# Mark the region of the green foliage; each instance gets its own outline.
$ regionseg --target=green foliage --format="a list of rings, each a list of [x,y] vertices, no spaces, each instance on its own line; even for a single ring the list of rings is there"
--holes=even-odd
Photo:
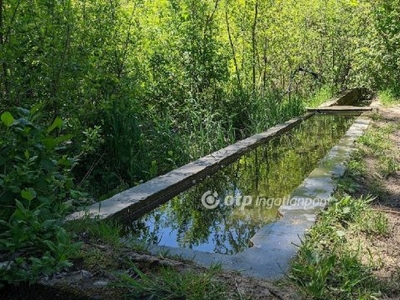
[[[361,265],[356,254],[346,252],[339,256],[334,253],[337,249],[333,249],[332,254],[328,253],[321,254],[308,248],[303,248],[301,255],[301,261],[297,261],[293,266],[293,279],[298,280],[302,288],[306,290],[308,294],[314,299],[326,299],[327,297],[333,299],[350,299],[354,297],[366,297],[368,300],[368,295],[379,295],[379,291],[368,292],[369,285],[373,283],[368,269]],[[302,278],[296,277],[297,273]]]
[[[334,203],[334,208],[327,212],[334,217],[342,224],[351,222],[353,223],[357,221],[362,213],[367,209],[369,203],[375,199],[370,197],[365,198],[355,199],[350,196],[346,196],[339,201]]]
[[[399,103],[400,99],[397,97],[395,95],[392,91],[388,90],[383,90],[378,93],[378,97],[382,104],[387,105],[392,105],[398,103]]]
[[[380,289],[382,288],[372,275],[371,268],[361,263],[361,254],[359,250],[355,251],[347,247],[345,229],[350,225],[361,231],[371,234],[388,234],[387,220],[382,214],[378,215],[369,209],[368,204],[373,198],[363,198],[357,199],[347,196],[331,204],[328,209],[321,214],[316,224],[309,232],[299,249],[298,255],[292,264],[292,268],[290,276],[308,296],[314,299],[373,299],[381,294]]]
[[[219,299],[224,298],[226,292],[226,288],[222,282],[217,281],[214,277],[219,272],[218,268],[213,268],[203,273],[195,273],[192,271],[182,273],[171,268],[162,267],[157,275],[152,274],[148,275],[139,270],[134,264],[131,264],[135,275],[131,276],[127,274],[118,274],[120,282],[115,286],[127,288],[129,292],[127,296],[136,298],[147,299]]]
[[[379,174],[385,178],[393,174],[399,170],[399,157],[394,144],[387,137],[398,129],[396,127],[388,125],[380,129],[373,127],[364,135],[360,137],[359,142],[365,146],[363,151],[367,154],[377,157],[379,161]]]
[[[379,159],[380,164],[379,166],[379,170],[383,177],[386,178],[400,170],[399,159],[396,155],[390,154],[387,156],[381,156]]]
[[[389,222],[387,218],[384,213],[371,210],[369,210],[363,214],[363,224],[361,230],[371,235],[378,235],[385,236],[389,234],[390,233],[390,229]]]
[[[358,141],[364,145],[369,149],[370,153],[374,153],[377,155],[381,155],[386,151],[384,150],[389,150],[391,145],[390,144],[383,133],[379,131],[375,130],[369,130],[366,134],[361,137],[360,137]]]
[[[329,99],[333,96],[332,90],[328,86],[324,86],[319,90],[315,92],[313,96],[305,101],[305,105],[308,107],[317,107],[328,100]]]
[[[303,100],[313,96],[320,101],[331,91],[335,91],[355,82],[352,78],[366,72],[352,72],[352,65],[356,58],[353,53],[364,43],[364,20],[371,15],[371,7],[364,1],[332,0],[324,1],[236,1],[232,0],[170,1],[66,1],[56,2],[42,1],[30,3],[12,0],[2,3],[0,18],[0,101],[5,110],[12,110],[14,105],[30,107],[42,102],[49,119],[62,115],[67,122],[68,131],[74,135],[73,154],[79,154],[80,164],[72,170],[80,185],[100,197],[158,175],[229,144],[235,140],[253,134],[301,113],[304,108]],[[101,189],[93,189],[94,183],[100,183]],[[5,114],[5,122],[11,122]]]
[[[0,269],[0,279],[11,282],[27,280],[34,281],[39,274],[49,275],[69,265],[68,256],[75,251],[79,245],[71,243],[69,236],[61,226],[59,219],[71,206],[71,201],[66,201],[71,197],[73,182],[70,171],[75,162],[64,153],[66,149],[66,143],[72,136],[60,134],[63,122],[58,116],[48,127],[39,125],[40,115],[39,106],[30,111],[21,108],[17,109],[17,119],[9,112],[4,112],[1,116],[0,131],[1,135],[0,146],[0,203],[1,207],[0,220],[0,253],[5,260],[9,262],[8,266]]]
[[[166,172],[190,161],[303,112],[306,105],[316,105],[336,91],[352,85],[370,86],[389,91],[394,98],[399,94],[399,1],[339,0],[293,0],[281,1],[193,0],[171,1],[164,0],[106,1],[30,1],[10,0],[0,2],[0,188],[0,218],[5,221],[0,227],[6,233],[23,226],[35,231],[32,236],[50,232],[48,240],[54,240],[60,230],[56,222],[43,226],[44,220],[55,220],[72,205],[80,194],[73,186],[72,171],[80,187],[101,198]],[[21,231],[12,235],[15,240],[8,247],[23,247],[36,244]],[[378,137],[367,136],[363,142],[382,152],[387,150]],[[384,160],[382,172],[386,177],[396,170],[396,158]],[[45,113],[44,121],[40,121],[39,104]],[[14,106],[33,107],[31,112]],[[47,128],[37,124],[51,121]],[[53,255],[50,246],[42,243]],[[60,135],[62,127],[68,134]]]
[[[377,49],[379,57],[378,59],[378,63],[381,67],[377,78],[379,86],[384,89],[387,88],[396,96],[400,96],[400,51],[398,46],[400,42],[400,25],[399,21],[400,13],[400,1],[396,0],[384,0],[378,2],[374,11],[374,19],[377,32],[377,45],[379,48]]]
[[[41,207],[43,217],[46,217],[46,210],[50,217],[54,211],[63,212],[68,208],[68,203],[62,201],[68,198],[73,187],[73,181],[70,172],[75,163],[74,159],[70,158],[65,154],[66,143],[73,136],[57,134],[61,131],[62,122],[60,118],[55,118],[51,125],[46,128],[37,123],[41,113],[34,110],[30,112],[24,109],[18,108],[19,119],[15,119],[8,111],[1,115],[2,124],[0,128],[2,138],[0,142],[0,184],[1,188],[0,201],[2,208],[1,217],[6,219],[10,217],[16,208],[16,200],[20,201],[23,206],[33,209]]]
[[[82,218],[84,219],[70,221],[66,223],[64,227],[65,227],[67,231],[79,236],[85,236],[85,238],[90,239],[94,241],[99,241],[107,243],[116,247],[120,244],[120,235],[122,228],[122,226],[113,222],[88,218]]]

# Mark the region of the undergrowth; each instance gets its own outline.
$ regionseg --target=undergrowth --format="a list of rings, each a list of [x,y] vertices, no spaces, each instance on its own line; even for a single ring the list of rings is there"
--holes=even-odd
[[[390,236],[391,230],[386,214],[372,209],[371,202],[385,199],[385,193],[382,182],[399,170],[399,157],[395,146],[388,137],[399,129],[394,125],[385,125],[378,127],[373,123],[365,134],[359,138],[356,144],[356,149],[352,154],[347,170],[344,176],[338,180],[338,189],[335,195],[336,200],[329,205],[327,209],[320,214],[315,225],[306,235],[299,248],[298,256],[293,262],[290,277],[301,289],[306,297],[314,299],[377,299],[382,297],[386,291],[390,291],[395,285],[379,280],[374,276],[373,271],[381,267],[379,254],[373,254],[368,247],[362,244],[362,239],[371,240],[381,237]],[[376,160],[380,167],[371,168],[369,158]],[[381,122],[382,116],[374,114],[374,120]]]
[[[385,90],[383,90],[378,93],[378,97],[382,104],[386,106],[390,106],[391,105],[400,103],[400,100],[398,96],[397,96],[391,91],[387,89]]]
[[[128,290],[127,297],[137,299],[186,299],[190,300],[199,299],[226,299],[227,287],[223,282],[216,280],[215,275],[219,273],[221,268],[211,268],[204,272],[187,271],[181,272],[170,267],[161,267],[157,273],[147,274],[143,272],[131,262],[130,273],[116,274],[120,281],[114,285]]]
[[[347,244],[347,238],[346,231],[351,227],[353,231],[365,232],[376,235],[388,233],[389,227],[384,216],[371,213],[368,205],[374,198],[361,198],[357,199],[347,196],[332,203],[326,210],[321,213],[315,226],[308,232],[299,249],[298,255],[293,263],[290,277],[302,289],[305,294],[313,299],[375,299],[381,295],[381,286],[372,274],[373,265],[366,265],[361,262],[361,252],[350,248]],[[364,222],[367,217],[369,221],[367,226]]]
[[[79,248],[80,243],[74,243],[67,231],[63,228],[60,220],[78,200],[80,192],[74,189],[73,179],[70,172],[76,162],[73,157],[69,157],[64,153],[71,136],[61,134],[63,122],[58,116],[50,125],[46,125],[38,105],[30,111],[19,107],[14,113],[7,111],[1,114],[0,131],[2,137],[0,144],[0,259],[2,263],[0,267],[0,283],[13,283],[25,281],[33,282],[41,275],[49,276],[72,265],[68,258]]]

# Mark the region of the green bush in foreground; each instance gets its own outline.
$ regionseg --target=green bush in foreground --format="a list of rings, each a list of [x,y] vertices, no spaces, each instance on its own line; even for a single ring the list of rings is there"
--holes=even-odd
[[[71,264],[67,260],[70,253],[76,250],[79,245],[71,243],[69,235],[61,226],[60,219],[70,206],[65,199],[71,198],[76,192],[72,190],[73,182],[69,172],[76,161],[63,154],[65,143],[72,137],[67,135],[60,135],[62,121],[58,116],[48,128],[38,125],[40,116],[39,109],[37,106],[30,111],[21,108],[17,109],[18,118],[9,112],[2,113],[0,117],[0,251],[0,282],[34,281],[40,274],[49,275]]]

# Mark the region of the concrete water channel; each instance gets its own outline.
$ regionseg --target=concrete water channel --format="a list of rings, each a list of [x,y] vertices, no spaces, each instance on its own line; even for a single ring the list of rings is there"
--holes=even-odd
[[[124,224],[125,237],[134,237],[137,241],[146,245],[152,254],[167,253],[193,260],[202,265],[220,264],[226,269],[239,271],[249,276],[265,278],[278,278],[288,271],[291,260],[296,253],[297,247],[306,232],[313,224],[318,213],[330,200],[335,189],[335,178],[342,176],[354,142],[368,126],[369,119],[358,116],[364,108],[358,110],[352,106],[347,109],[336,108],[331,106],[353,104],[360,96],[360,90],[352,90],[325,104],[317,111],[289,121],[260,134],[253,136],[180,168],[116,195],[83,211],[71,215],[69,219],[79,218],[88,214],[106,218],[115,218]],[[317,114],[322,111],[335,114]],[[342,115],[343,110],[348,112]]]
[[[207,252],[230,255],[239,253],[253,245],[253,236],[265,225],[273,222],[281,217],[279,207],[289,201],[289,195],[308,175],[331,147],[343,136],[354,120],[354,117],[325,115],[319,115],[306,120],[290,131],[283,134],[245,154],[236,161],[227,166],[143,216],[135,220],[124,219],[125,232],[146,244],[152,244],[190,249]]]

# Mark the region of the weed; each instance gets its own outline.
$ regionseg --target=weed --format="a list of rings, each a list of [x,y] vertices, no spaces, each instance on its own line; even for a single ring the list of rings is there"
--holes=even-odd
[[[374,281],[369,268],[362,265],[359,260],[357,252],[353,253],[348,250],[339,249],[335,247],[325,251],[314,250],[313,243],[307,243],[300,248],[298,257],[292,265],[292,271],[290,276],[306,294],[310,296],[314,299],[359,299],[368,294],[379,294],[379,290],[376,285],[371,287]]]
[[[128,245],[132,250],[137,252],[140,253],[147,253],[149,248],[149,244],[142,240],[139,240],[135,238],[130,238],[122,237],[124,244]]]
[[[314,299],[369,299],[379,296],[381,287],[372,275],[370,267],[362,264],[360,257],[360,249],[355,251],[350,249],[345,242],[345,228],[355,223],[364,230],[368,230],[373,234],[386,232],[385,222],[383,218],[378,216],[370,219],[371,223],[366,226],[364,220],[366,215],[370,216],[369,203],[374,199],[370,197],[356,199],[346,196],[330,204],[326,211],[321,213],[316,224],[309,232],[300,247],[297,258],[293,261],[290,276],[304,292],[308,296]]]
[[[379,169],[380,173],[383,177],[387,177],[393,174],[399,170],[400,170],[400,167],[396,157],[395,157],[392,155],[388,155],[386,156],[381,156],[378,158],[379,162]]]
[[[365,173],[366,172],[366,168],[365,163],[361,160],[352,160],[348,163],[347,167],[348,171],[349,172],[354,176],[359,176]]]
[[[119,265],[118,256],[118,251],[115,251],[115,249],[109,249],[106,247],[101,247],[101,249],[98,245],[91,247],[86,247],[77,253],[76,254],[75,259],[81,259],[83,263],[84,268],[88,270],[103,272],[106,270],[112,270],[117,269]]]
[[[370,181],[369,190],[370,194],[374,195],[379,199],[383,198],[386,194],[386,193],[383,182],[381,178],[375,178],[377,179],[371,182]]]
[[[338,179],[337,184],[337,192],[335,192],[339,195],[344,195],[348,193],[355,193],[359,188],[359,184],[356,183],[353,176],[355,176],[351,173],[347,173],[345,177]]]
[[[388,106],[398,103],[399,103],[399,99],[389,90],[383,90],[378,93],[378,97],[383,105]]]
[[[334,255],[326,255],[322,256],[318,254],[318,252],[314,251],[310,248],[304,246],[298,255],[298,259],[292,264],[292,273],[290,277],[296,281],[299,285],[302,288],[316,299],[323,297],[326,289],[328,278],[334,267],[337,257]]]
[[[379,127],[379,131],[380,133],[388,135],[393,133],[398,129],[398,125],[395,125],[391,123],[392,124],[387,124],[384,126],[380,128]]]
[[[129,291],[127,296],[136,299],[212,299],[222,299],[226,293],[226,288],[223,283],[218,281],[214,278],[216,274],[214,268],[202,273],[195,273],[192,271],[181,273],[171,268],[161,268],[158,274],[150,274],[148,275],[141,271],[138,267],[131,263],[131,269],[134,275],[122,274],[118,274],[119,281],[115,286],[125,288]]]
[[[170,256],[171,254],[170,255],[170,250],[168,249],[165,249],[161,250],[158,254],[158,256],[161,258],[165,258]]]
[[[310,107],[317,107],[328,100],[329,99],[333,96],[332,89],[326,85],[319,90],[310,98],[305,101],[306,105]]]
[[[221,262],[217,262],[212,264],[211,264],[209,268],[211,272],[213,272],[217,273],[222,272],[222,264]]]
[[[388,125],[378,129],[373,126],[364,136],[360,137],[359,142],[365,147],[360,147],[361,152],[366,155],[370,155],[377,158],[379,162],[379,176],[386,178],[399,170],[398,155],[396,150],[393,144],[388,137],[392,133],[398,129],[393,125]],[[354,157],[349,163],[349,170],[356,174],[360,175],[366,173],[366,170],[362,168],[363,161],[362,157]],[[372,188],[377,194],[381,194],[379,185],[374,187],[372,183]]]
[[[120,238],[122,227],[123,226],[114,222],[88,218],[82,218],[84,219],[70,221],[65,224],[65,228],[76,235],[83,236],[88,239],[89,238],[92,240],[97,240],[111,245],[117,248],[121,243]]]
[[[377,130],[372,129],[367,132],[362,136],[360,137],[358,141],[372,150],[370,153],[374,155],[379,155],[383,154],[384,150],[389,149],[390,149],[390,145],[391,146],[386,137],[382,135],[382,133],[377,131]]]
[[[357,221],[362,213],[368,209],[368,204],[374,200],[374,198],[370,196],[365,197],[358,198],[360,199],[355,199],[351,196],[347,196],[337,201],[332,203],[331,209],[326,212],[335,218],[339,223],[343,224]]]
[[[390,228],[388,220],[384,213],[370,210],[367,210],[361,217],[359,222],[361,226],[360,225],[360,230],[365,232],[371,235],[380,235],[385,236],[389,234],[390,232]]]

